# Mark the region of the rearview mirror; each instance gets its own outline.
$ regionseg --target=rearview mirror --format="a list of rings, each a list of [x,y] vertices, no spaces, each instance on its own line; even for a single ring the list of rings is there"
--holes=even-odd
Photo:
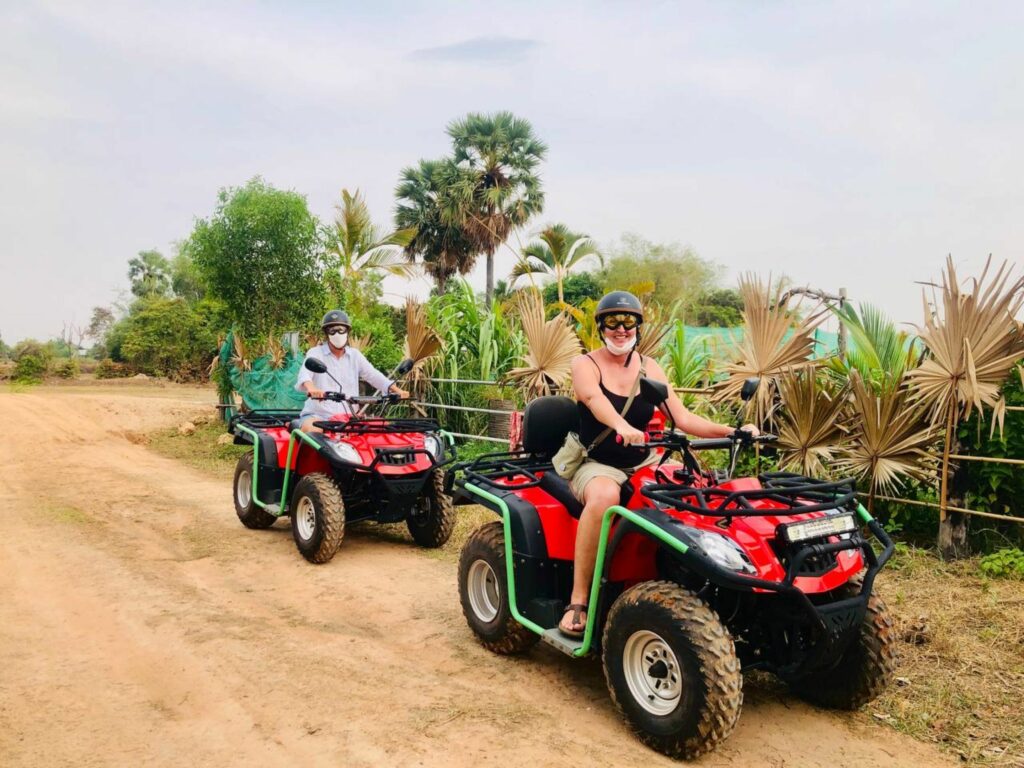
[[[402,377],[412,369],[414,365],[414,361],[410,358],[406,358],[398,365],[397,370],[397,374]]]
[[[304,367],[308,370],[318,374],[327,373],[327,368],[323,362],[314,358],[307,358],[304,363]]]
[[[757,391],[759,386],[760,380],[758,377],[750,377],[745,380],[742,386],[740,397],[745,402],[753,398]]]
[[[658,406],[667,401],[669,394],[669,390],[668,385],[662,382],[650,379],[646,377],[641,377],[639,390],[642,398],[653,405]]]

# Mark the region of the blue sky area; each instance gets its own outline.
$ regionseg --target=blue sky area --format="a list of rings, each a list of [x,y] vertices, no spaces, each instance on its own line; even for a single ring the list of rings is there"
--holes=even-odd
[[[0,288],[0,337],[7,341],[58,334],[65,321],[86,324],[92,306],[109,305],[125,293],[127,261],[140,250],[156,247],[166,254],[214,209],[217,191],[256,176],[306,195],[315,214],[330,217],[342,187],[362,189],[378,222],[389,223],[400,169],[447,152],[446,123],[469,112],[507,109],[530,120],[550,150],[543,172],[548,206],[533,228],[559,220],[608,244],[630,231],[656,241],[679,241],[725,266],[730,285],[742,270],[788,275],[797,283],[831,289],[845,286],[853,300],[875,302],[901,322],[921,321],[920,281],[936,279],[948,252],[965,274],[978,272],[987,253],[1022,264],[1024,91],[1023,5],[1016,3],[405,3],[38,3],[0,4]],[[426,292],[424,282],[388,285],[395,294]],[[506,275],[514,257],[507,250],[498,261],[498,276]]]

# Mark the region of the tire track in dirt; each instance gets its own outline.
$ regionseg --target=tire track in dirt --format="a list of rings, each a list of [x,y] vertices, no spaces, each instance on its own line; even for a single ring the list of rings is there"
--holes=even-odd
[[[346,765],[474,765],[482,762],[551,765],[676,765],[637,743],[613,711],[598,662],[574,662],[543,646],[522,659],[495,657],[476,645],[459,611],[454,564],[425,557],[411,545],[377,541],[350,531],[333,563],[315,568],[299,557],[284,522],[267,531],[247,531],[234,519],[229,486],[133,444],[132,435],[186,418],[209,393],[176,399],[123,392],[107,395],[38,391],[19,395],[0,394],[0,417],[12,428],[0,451],[0,492],[5,532],[0,545],[0,641],[8,651],[0,681],[0,749],[5,765]],[[717,752],[697,762],[706,766],[951,765],[934,750],[880,728],[852,728],[840,716],[819,712],[768,689],[747,686],[745,710],[735,733]]]

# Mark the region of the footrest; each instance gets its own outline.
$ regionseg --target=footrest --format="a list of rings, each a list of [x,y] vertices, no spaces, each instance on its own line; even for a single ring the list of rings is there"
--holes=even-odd
[[[273,515],[278,516],[282,515],[281,509],[279,504],[267,504],[264,508],[265,511]]]
[[[566,637],[557,627],[546,630],[541,636],[542,641],[571,656],[583,646],[583,638],[577,639]]]

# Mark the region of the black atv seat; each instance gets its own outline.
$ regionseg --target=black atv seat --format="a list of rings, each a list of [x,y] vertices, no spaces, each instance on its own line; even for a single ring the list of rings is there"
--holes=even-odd
[[[563,444],[569,431],[578,432],[580,423],[577,403],[570,398],[562,396],[545,396],[533,400],[526,406],[523,417],[522,434],[523,449],[533,455],[549,458],[555,454]]]
[[[582,516],[584,505],[575,496],[572,491],[569,482],[552,470],[544,473],[541,477],[539,487],[562,504],[570,515],[578,520]],[[619,504],[625,506],[633,496],[633,486],[628,480],[621,487]]]

